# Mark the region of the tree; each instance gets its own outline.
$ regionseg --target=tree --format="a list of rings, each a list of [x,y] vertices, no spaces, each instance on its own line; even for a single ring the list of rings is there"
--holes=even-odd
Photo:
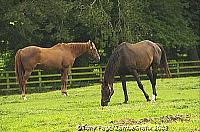
[[[199,12],[198,8],[199,2],[194,0],[168,0],[164,1],[156,0],[79,0],[41,0],[43,1],[35,0],[10,0],[6,2],[2,1],[0,7],[1,11],[0,16],[1,18],[0,23],[1,31],[0,35],[1,39],[0,45],[1,45],[0,53],[10,52],[9,53],[11,61],[12,61],[17,50],[30,45],[35,45],[45,47],[49,47],[59,42],[84,41],[93,40],[99,50],[100,49],[102,61],[101,63],[106,63],[114,48],[119,44],[124,41],[132,43],[147,39],[162,44],[167,50],[167,55],[172,59],[179,59],[179,54],[192,54],[187,50],[196,47],[199,51]],[[88,65],[85,56],[79,60],[78,64]]]
[[[188,48],[187,53],[188,51],[188,56],[189,58],[187,59],[192,60],[199,60],[200,52],[200,44],[199,46],[200,40],[200,22],[199,24],[200,20],[200,11],[199,9],[200,1],[192,0],[182,0],[183,5],[184,7],[184,11],[183,15],[186,20],[188,21],[190,29],[191,27],[193,31],[196,36],[198,36],[198,40],[196,41],[196,45],[194,45]]]
[[[162,1],[156,0],[152,0],[154,1],[149,1],[150,3],[149,9],[150,9],[149,15],[150,17],[149,23],[153,29],[152,31],[154,32],[153,39],[154,37],[155,41],[159,42],[165,46],[168,50],[168,51],[171,55],[170,58],[173,59],[178,59],[177,52],[183,53],[184,49],[191,46],[196,45],[196,42],[198,38],[198,36],[196,36],[192,30],[188,25],[188,21],[183,17],[183,14],[184,10],[183,5],[180,0],[173,1],[173,0]],[[169,52],[172,51],[174,52]]]

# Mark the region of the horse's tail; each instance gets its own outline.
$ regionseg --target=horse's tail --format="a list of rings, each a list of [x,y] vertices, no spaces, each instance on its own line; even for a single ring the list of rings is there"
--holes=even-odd
[[[17,51],[15,58],[15,67],[16,77],[18,78],[16,78],[20,86],[20,88],[23,84],[22,85],[24,78],[24,76],[25,72],[24,67],[21,60],[21,56],[20,52],[21,54],[21,49]]]
[[[171,75],[167,61],[166,53],[162,45],[161,45],[157,43],[160,48],[162,52],[160,64],[161,68],[163,68],[165,73],[166,73],[166,77],[169,77],[167,78],[171,77]]]

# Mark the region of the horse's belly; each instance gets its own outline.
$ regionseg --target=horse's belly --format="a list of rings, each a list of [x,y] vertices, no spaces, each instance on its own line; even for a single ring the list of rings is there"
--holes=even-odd
[[[52,61],[47,59],[46,61],[41,62],[37,64],[37,67],[44,70],[47,69],[45,70],[57,69],[61,69],[62,67],[60,62],[56,61]]]
[[[133,69],[137,71],[138,73],[142,73],[146,71],[147,68],[145,67],[137,67],[133,66],[135,67],[130,66],[129,67],[125,67],[121,68],[123,67],[119,68],[118,74],[119,72],[119,74],[132,75],[133,71],[132,72]]]
[[[40,60],[38,64],[38,67],[40,67],[44,69],[61,69],[62,65],[62,58],[59,53],[55,52],[50,52],[51,51],[47,52],[42,52],[40,58]]]
[[[130,69],[126,67],[120,67],[118,71],[119,74],[129,74],[130,73]]]
[[[140,65],[135,68],[137,71],[142,71],[140,72],[144,71],[149,68],[150,65],[142,65],[140,66]]]

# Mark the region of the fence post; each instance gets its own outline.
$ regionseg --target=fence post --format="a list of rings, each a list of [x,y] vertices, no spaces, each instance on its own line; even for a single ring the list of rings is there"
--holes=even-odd
[[[179,76],[180,70],[180,64],[181,63],[177,62],[177,75],[179,78],[180,74]]]
[[[6,72],[6,77],[7,89],[10,89],[10,85],[9,82],[10,84],[9,79],[9,72]]]
[[[41,70],[38,70],[38,75],[39,79],[38,77],[39,81],[39,88],[43,87],[42,86],[42,81]]]

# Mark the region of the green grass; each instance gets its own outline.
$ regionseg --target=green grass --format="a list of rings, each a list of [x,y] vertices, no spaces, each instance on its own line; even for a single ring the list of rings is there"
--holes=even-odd
[[[69,96],[67,97],[61,96],[60,91],[57,91],[45,93],[29,94],[27,96],[28,100],[24,101],[19,95],[0,96],[0,131],[73,131],[77,131],[77,125],[98,126],[111,126],[116,127],[121,125],[125,126],[129,126],[137,128],[146,126],[154,128],[159,127],[168,127],[168,131],[174,132],[177,131],[200,131],[200,117],[199,108],[200,86],[198,77],[189,77],[185,78],[161,79],[157,79],[157,100],[155,103],[151,102],[150,103],[146,102],[141,90],[137,86],[135,80],[127,83],[129,98],[128,104],[123,104],[124,98],[120,83],[115,83],[114,86],[115,92],[108,107],[106,107],[102,110],[100,106],[100,100],[101,96],[100,89],[100,85],[98,85],[68,90]],[[151,86],[148,80],[142,81],[146,90],[151,97],[152,94]],[[133,123],[133,121],[143,121],[140,123]],[[174,118],[177,116],[182,118],[172,119],[168,117]],[[162,122],[162,118],[167,121]],[[150,121],[144,121],[146,120],[152,120]]]

